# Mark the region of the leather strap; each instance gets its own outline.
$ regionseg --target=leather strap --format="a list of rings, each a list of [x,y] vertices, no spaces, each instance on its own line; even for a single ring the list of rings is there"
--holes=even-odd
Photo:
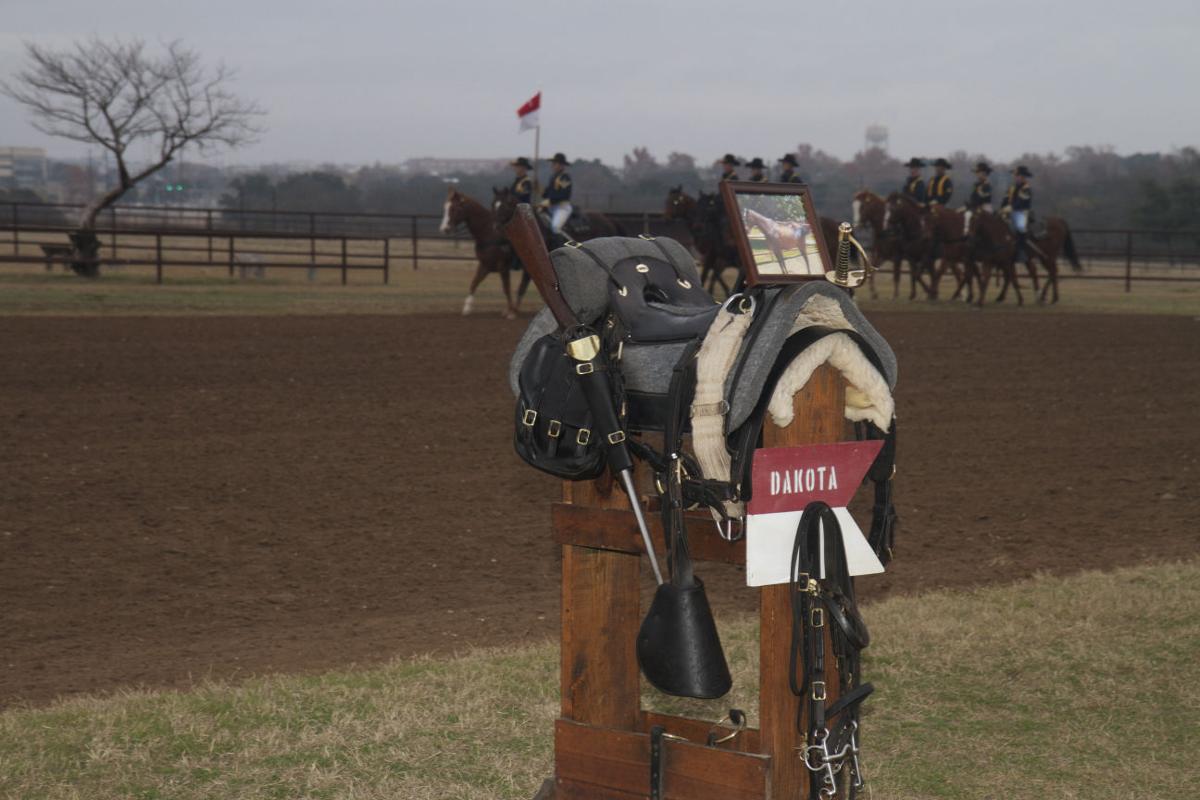
[[[665,728],[659,724],[652,727],[650,734],[650,785],[650,800],[661,800],[663,789],[663,775],[662,762],[663,742],[665,734]]]

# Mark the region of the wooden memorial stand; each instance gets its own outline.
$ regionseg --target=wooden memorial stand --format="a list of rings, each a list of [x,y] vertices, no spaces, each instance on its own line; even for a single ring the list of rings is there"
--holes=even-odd
[[[760,725],[719,746],[705,746],[705,739],[714,722],[658,714],[642,710],[635,640],[644,613],[640,606],[640,559],[644,551],[633,514],[622,491],[595,483],[564,484],[564,502],[553,506],[553,532],[562,549],[561,715],[555,725],[555,773],[534,800],[632,800],[649,797],[650,730],[655,724],[688,741],[666,739],[663,750],[664,798],[695,800],[778,800],[808,797],[809,775],[801,759],[804,737],[796,723],[801,700],[791,693],[788,673],[792,618],[788,585],[762,587],[760,591]],[[841,441],[844,437],[844,378],[829,365],[822,365],[794,399],[796,415],[786,429],[765,421],[763,437],[767,448]],[[745,564],[745,542],[728,543],[716,536],[707,511],[689,525],[691,550],[694,560]],[[657,553],[665,568],[665,545],[657,514],[647,514]],[[829,658],[826,679],[830,704],[838,697],[836,659]],[[826,652],[833,652],[827,628]]]

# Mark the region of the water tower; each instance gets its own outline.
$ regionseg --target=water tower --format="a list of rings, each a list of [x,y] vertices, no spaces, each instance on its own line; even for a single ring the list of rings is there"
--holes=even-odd
[[[888,144],[889,132],[886,126],[878,124],[871,124],[866,128],[865,135],[865,150],[869,150],[873,148],[877,148],[885,152],[888,150]]]

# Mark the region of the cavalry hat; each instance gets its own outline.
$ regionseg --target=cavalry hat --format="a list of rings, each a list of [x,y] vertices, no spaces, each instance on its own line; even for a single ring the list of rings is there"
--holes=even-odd
[[[766,169],[767,165],[764,163],[760,157],[756,157],[750,161],[746,162],[745,166],[752,169]]]
[[[1032,172],[1024,165],[1019,165],[1014,171],[1016,175],[1018,175],[1029,178],[1032,178],[1033,176]]]
[[[509,162],[509,166],[519,166],[528,169],[533,169],[533,167],[529,160],[525,157],[521,156]]]
[[[939,157],[939,158],[935,160],[933,166],[938,167],[942,167],[948,169],[952,169],[952,165],[944,158]]]
[[[798,167],[798,163],[796,158],[794,154],[789,153],[784,156],[777,161],[788,164],[794,167]]]
[[[926,166],[926,164],[923,160],[913,157],[904,166],[911,168],[922,168]]]
[[[732,166],[740,166],[741,162],[733,155],[729,153],[726,153],[720,163]]]
[[[565,166],[569,166],[570,164],[566,157],[562,152],[557,152],[549,161],[552,163],[559,163]]]
[[[976,172],[983,172],[989,174],[993,171],[991,167],[984,161],[980,161],[975,165],[974,170]]]

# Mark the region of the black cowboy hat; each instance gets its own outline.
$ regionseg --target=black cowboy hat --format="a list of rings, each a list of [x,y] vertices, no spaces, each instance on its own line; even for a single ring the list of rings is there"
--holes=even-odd
[[[948,169],[952,169],[952,165],[944,158],[940,157],[934,161],[933,166],[936,167],[942,167]]]
[[[974,170],[976,172],[983,172],[987,174],[991,174],[993,170],[986,162],[980,161],[975,165]]]
[[[565,166],[569,166],[570,164],[566,157],[562,152],[557,152],[548,162],[555,163],[559,163]]]
[[[732,166],[740,166],[741,162],[733,155],[728,153],[724,155],[724,156],[720,163]]]
[[[750,161],[746,162],[745,166],[752,169],[766,169],[767,165],[764,163],[760,157],[756,157]]]
[[[904,166],[911,168],[922,168],[926,166],[926,164],[923,160],[913,157]]]
[[[777,161],[788,164],[794,167],[798,167],[798,163],[796,158],[794,154],[789,153],[784,156]]]
[[[1014,171],[1015,174],[1023,177],[1032,178],[1033,176],[1032,172],[1024,165],[1019,165]]]
[[[519,166],[528,169],[533,169],[531,162],[526,157],[522,156],[510,162],[509,165],[514,167]]]

